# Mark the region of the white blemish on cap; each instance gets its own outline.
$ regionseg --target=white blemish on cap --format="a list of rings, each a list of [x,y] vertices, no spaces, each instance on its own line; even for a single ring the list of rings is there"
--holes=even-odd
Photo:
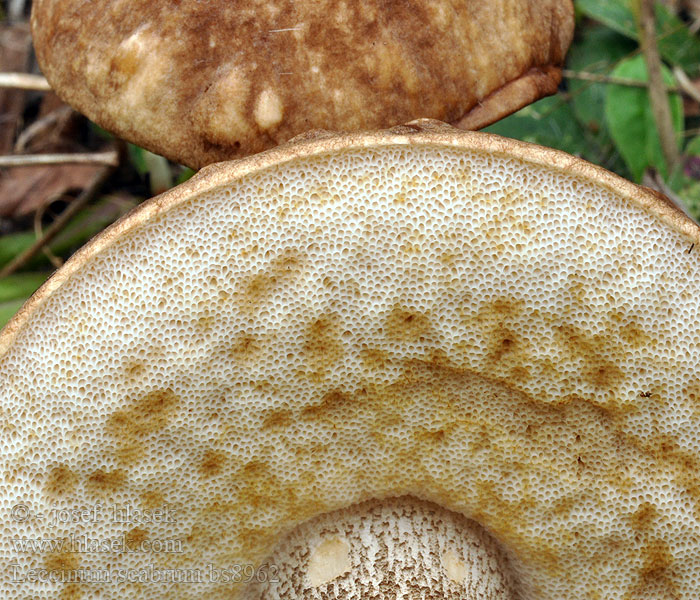
[[[255,121],[261,129],[266,130],[278,125],[282,121],[283,113],[283,107],[282,102],[278,95],[270,89],[266,89],[258,96],[254,112]]]

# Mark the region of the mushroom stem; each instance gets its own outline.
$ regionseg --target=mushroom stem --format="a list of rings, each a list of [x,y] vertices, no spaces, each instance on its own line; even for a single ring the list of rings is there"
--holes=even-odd
[[[434,504],[411,497],[369,501],[341,510],[321,515],[297,527],[282,540],[264,563],[266,576],[257,578],[244,595],[245,600],[318,599],[341,599],[401,600],[411,598],[477,600],[510,600],[516,598],[508,561],[495,541],[476,523]]]

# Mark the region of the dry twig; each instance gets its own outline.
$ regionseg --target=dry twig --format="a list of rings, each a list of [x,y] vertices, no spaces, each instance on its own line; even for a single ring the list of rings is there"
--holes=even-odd
[[[4,72],[0,74],[0,88],[12,88],[37,91],[50,91],[51,88],[48,82],[43,76],[24,73],[14,73]]]
[[[95,164],[116,167],[119,162],[119,155],[117,151],[106,151],[108,152],[86,153],[44,154],[5,156],[0,156],[0,167],[15,167],[45,165],[68,164]]]
[[[17,21],[23,18],[26,4],[26,0],[9,0],[7,12],[8,12],[8,16],[11,21]]]
[[[680,66],[674,66],[673,73],[675,78],[684,94],[691,98],[700,105],[700,91],[693,83]]]
[[[47,206],[46,203],[38,208],[34,215],[34,227],[35,237],[38,239],[42,239],[44,235],[43,233],[42,220],[44,214]],[[43,248],[43,252],[55,269],[59,268],[63,263],[62,259],[56,256],[51,250],[50,246],[47,243]]]
[[[567,69],[562,69],[563,76],[572,79],[617,85],[642,88],[648,88],[650,84],[647,82],[630,79],[611,76],[599,73],[595,73],[583,71],[578,71]],[[681,86],[679,81],[679,86],[666,86],[667,92],[682,93],[692,97],[690,93],[685,88]]]
[[[663,154],[670,173],[679,162],[680,156],[676,134],[673,126],[668,96],[663,78],[662,65],[656,38],[656,28],[654,8],[654,0],[635,0],[634,4],[639,20],[640,43],[647,67],[649,78],[649,92],[650,102],[660,139]]]
[[[64,105],[40,118],[22,131],[15,141],[14,152],[19,153],[26,152],[29,145],[34,138],[38,136],[44,135],[56,129],[59,123],[63,122],[69,119],[73,111],[70,107]]]
[[[43,233],[41,238],[37,239],[31,246],[17,256],[0,271],[0,279],[12,274],[21,268],[55,238],[55,237],[86,204],[91,201],[114,170],[114,166],[105,166],[97,175],[86,189],[71,203],[67,207]]]

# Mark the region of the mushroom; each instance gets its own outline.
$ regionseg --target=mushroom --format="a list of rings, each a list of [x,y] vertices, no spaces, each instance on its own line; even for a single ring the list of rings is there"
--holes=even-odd
[[[209,166],[188,182],[139,207],[76,254],[38,291],[0,334],[0,410],[2,414],[2,591],[5,598],[179,598],[370,598],[695,599],[700,595],[700,397],[698,225],[653,193],[563,152],[425,121],[383,132],[311,136],[239,161]],[[55,545],[25,545],[16,540],[48,540]]]
[[[471,129],[482,127],[558,89],[564,56],[573,36],[574,13],[572,0],[458,0],[334,2],[191,0],[104,0],[96,3],[79,0],[34,0],[31,28],[39,64],[52,86],[63,99],[103,127],[128,140],[193,168],[264,150],[313,128],[353,131],[393,126],[421,117],[440,119]]]

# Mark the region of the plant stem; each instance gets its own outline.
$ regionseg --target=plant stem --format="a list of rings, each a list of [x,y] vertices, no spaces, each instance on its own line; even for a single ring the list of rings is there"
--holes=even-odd
[[[567,69],[562,69],[563,76],[570,79],[575,79],[579,80],[633,87],[646,88],[650,86],[649,82],[611,76],[603,74],[584,71],[578,71]],[[668,92],[690,94],[685,88],[668,86],[666,88]]]
[[[0,270],[0,279],[9,275],[15,272],[23,266],[45,247],[66,226],[73,216],[95,197],[99,190],[108,178],[114,171],[114,167],[110,166],[105,166],[99,172],[88,187],[73,201],[43,233],[42,237],[38,239],[29,247]]]
[[[17,167],[43,165],[68,164],[94,164],[112,166],[116,166],[119,161],[119,156],[117,151],[108,151],[106,152],[88,153],[46,154],[23,155],[0,156],[0,167]]]
[[[673,69],[674,76],[684,94],[693,99],[696,103],[700,104],[700,90],[693,83],[681,67],[675,66]]]
[[[40,91],[49,91],[51,88],[48,82],[43,76],[24,73],[17,73],[5,72],[0,74],[0,88],[13,88]]]
[[[673,126],[670,106],[665,84],[663,79],[662,64],[656,40],[656,27],[654,9],[654,0],[633,0],[633,7],[638,17],[638,24],[640,39],[640,43],[647,67],[649,78],[649,92],[650,102],[661,144],[661,148],[668,168],[668,173],[672,172],[675,167],[679,162],[680,156],[677,137]]]

